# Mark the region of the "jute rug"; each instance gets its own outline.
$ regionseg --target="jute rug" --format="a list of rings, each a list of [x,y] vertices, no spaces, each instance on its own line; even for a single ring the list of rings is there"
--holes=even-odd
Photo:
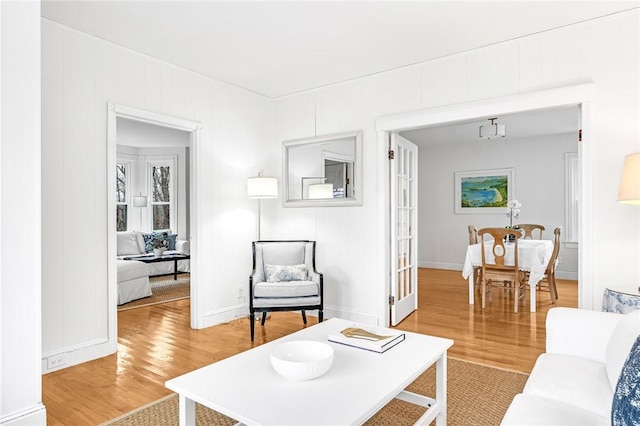
[[[118,306],[118,311],[122,311],[130,309],[178,300],[190,297],[190,275],[188,275],[178,276],[178,280],[151,278],[150,281],[152,295],[144,298],[135,300],[125,304]]]
[[[473,426],[484,426],[499,425],[514,396],[522,390],[528,375],[448,358],[448,425]],[[178,396],[173,394],[103,424],[103,426],[171,426],[178,425]],[[413,425],[426,409],[398,400],[393,400],[366,423],[367,426],[382,425]],[[236,424],[234,420],[196,403],[197,426],[228,426]],[[431,367],[407,388],[415,392],[431,396],[435,395],[435,367]]]

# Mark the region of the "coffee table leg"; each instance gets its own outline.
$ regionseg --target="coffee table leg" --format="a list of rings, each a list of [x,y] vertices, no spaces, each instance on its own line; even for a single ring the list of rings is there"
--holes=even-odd
[[[190,426],[195,425],[195,402],[192,400],[185,397],[184,395],[180,394],[179,397],[179,426]]]
[[[436,363],[436,400],[440,405],[440,411],[436,418],[436,426],[445,426],[447,423],[447,352],[444,352],[440,357]]]

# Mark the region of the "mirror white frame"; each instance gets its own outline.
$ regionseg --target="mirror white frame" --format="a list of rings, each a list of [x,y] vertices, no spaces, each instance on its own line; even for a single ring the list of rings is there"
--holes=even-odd
[[[362,130],[323,135],[311,138],[305,138],[290,140],[283,142],[283,207],[311,207],[324,206],[328,207],[349,206],[362,206],[362,190],[363,186],[362,177]],[[291,166],[290,162],[292,149],[315,145],[321,146],[341,142],[354,143],[354,154],[352,170],[353,181],[351,187],[352,196],[335,198],[307,199],[301,193],[299,198],[291,198],[299,196],[292,189],[292,185],[296,185],[296,191],[299,186],[303,192],[303,183],[290,181]],[[325,157],[336,157],[334,153],[328,154],[320,149],[321,156],[317,159],[319,164],[324,164]],[[323,180],[325,176],[319,177],[317,172],[309,171],[308,176]],[[351,163],[347,158],[343,157],[347,163]]]

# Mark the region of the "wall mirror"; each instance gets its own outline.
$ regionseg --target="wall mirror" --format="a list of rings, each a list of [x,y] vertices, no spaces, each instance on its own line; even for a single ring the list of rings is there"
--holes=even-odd
[[[284,192],[283,205],[287,207],[330,206],[347,206],[362,205],[362,132],[359,130],[336,134],[325,135],[317,137],[283,141]]]

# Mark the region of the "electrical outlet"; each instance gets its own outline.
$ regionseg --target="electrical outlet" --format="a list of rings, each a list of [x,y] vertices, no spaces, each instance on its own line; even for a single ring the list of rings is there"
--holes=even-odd
[[[58,354],[47,358],[47,367],[48,369],[52,369],[60,367],[66,365],[66,354],[64,353],[62,354]]]
[[[238,299],[244,299],[244,287],[242,286],[238,286],[237,289],[238,293],[237,294]]]

